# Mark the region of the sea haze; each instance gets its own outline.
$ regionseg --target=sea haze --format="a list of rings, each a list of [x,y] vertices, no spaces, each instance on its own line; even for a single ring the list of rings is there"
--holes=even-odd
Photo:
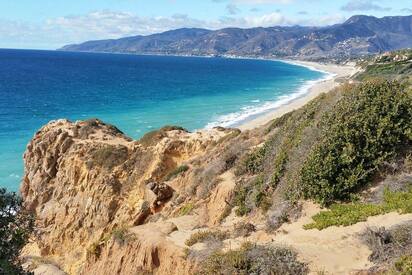
[[[324,77],[323,73],[283,62],[261,60],[159,56],[148,56],[20,50],[0,50],[0,186],[17,191],[23,172],[22,155],[28,142],[39,128],[51,120],[62,118],[73,120],[82,120],[96,117],[115,125],[131,137],[138,138],[147,132],[168,124],[179,125],[191,130],[219,125],[228,126],[235,126],[255,116],[304,93],[309,82]]]

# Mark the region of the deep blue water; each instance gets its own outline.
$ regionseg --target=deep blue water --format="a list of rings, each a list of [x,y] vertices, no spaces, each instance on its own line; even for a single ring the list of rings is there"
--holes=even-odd
[[[17,191],[23,172],[22,155],[29,140],[40,127],[51,120],[61,118],[76,120],[96,117],[115,125],[131,137],[138,138],[146,132],[167,124],[177,124],[192,130],[217,125],[234,126],[264,111],[275,107],[288,96],[297,96],[296,92],[303,92],[302,86],[309,81],[321,78],[324,74],[301,67],[281,62],[258,60],[211,58],[146,56],[21,50],[0,50],[0,186]]]

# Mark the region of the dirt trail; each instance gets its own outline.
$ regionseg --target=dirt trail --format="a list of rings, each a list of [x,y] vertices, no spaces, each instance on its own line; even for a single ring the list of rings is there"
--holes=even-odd
[[[328,274],[349,274],[357,270],[370,268],[372,264],[368,259],[371,252],[367,246],[362,243],[358,237],[359,234],[368,227],[388,227],[408,221],[412,220],[412,214],[400,215],[397,213],[390,213],[383,215],[371,217],[365,222],[361,222],[347,227],[338,227],[334,226],[320,231],[316,229],[308,230],[303,230],[303,225],[311,222],[311,217],[321,209],[312,203],[305,203],[304,208],[304,215],[296,222],[289,224],[284,224],[278,231],[277,235],[273,237],[272,243],[286,245],[290,246],[296,249],[302,259],[309,263],[311,271],[315,274],[319,271],[324,271]]]

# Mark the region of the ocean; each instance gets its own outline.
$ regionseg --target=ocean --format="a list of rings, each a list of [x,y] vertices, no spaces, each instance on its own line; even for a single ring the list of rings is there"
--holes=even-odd
[[[115,125],[132,138],[138,138],[147,132],[166,125],[179,125],[191,130],[221,126],[234,127],[263,113],[271,110],[305,93],[314,82],[325,77],[325,73],[308,68],[278,61],[243,59],[161,56],[150,56],[23,50],[0,50],[0,187],[4,187],[11,191],[17,191],[23,174],[23,163],[22,156],[27,144],[39,128],[51,120],[65,118],[73,121],[96,118]]]

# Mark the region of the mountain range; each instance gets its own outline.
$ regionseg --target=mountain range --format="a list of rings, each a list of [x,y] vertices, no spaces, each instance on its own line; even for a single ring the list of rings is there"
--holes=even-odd
[[[79,44],[67,45],[60,49],[66,51],[99,52],[143,54],[218,56],[282,57],[309,59],[330,58],[343,58],[351,56],[358,56],[405,48],[412,47],[412,16],[391,16],[380,18],[362,15],[355,15],[343,23],[322,27],[293,26],[287,27],[270,27],[266,28],[260,27],[247,29],[235,28],[228,28],[217,30],[211,30],[195,28],[184,28],[146,36],[136,36],[117,39],[90,41]]]

